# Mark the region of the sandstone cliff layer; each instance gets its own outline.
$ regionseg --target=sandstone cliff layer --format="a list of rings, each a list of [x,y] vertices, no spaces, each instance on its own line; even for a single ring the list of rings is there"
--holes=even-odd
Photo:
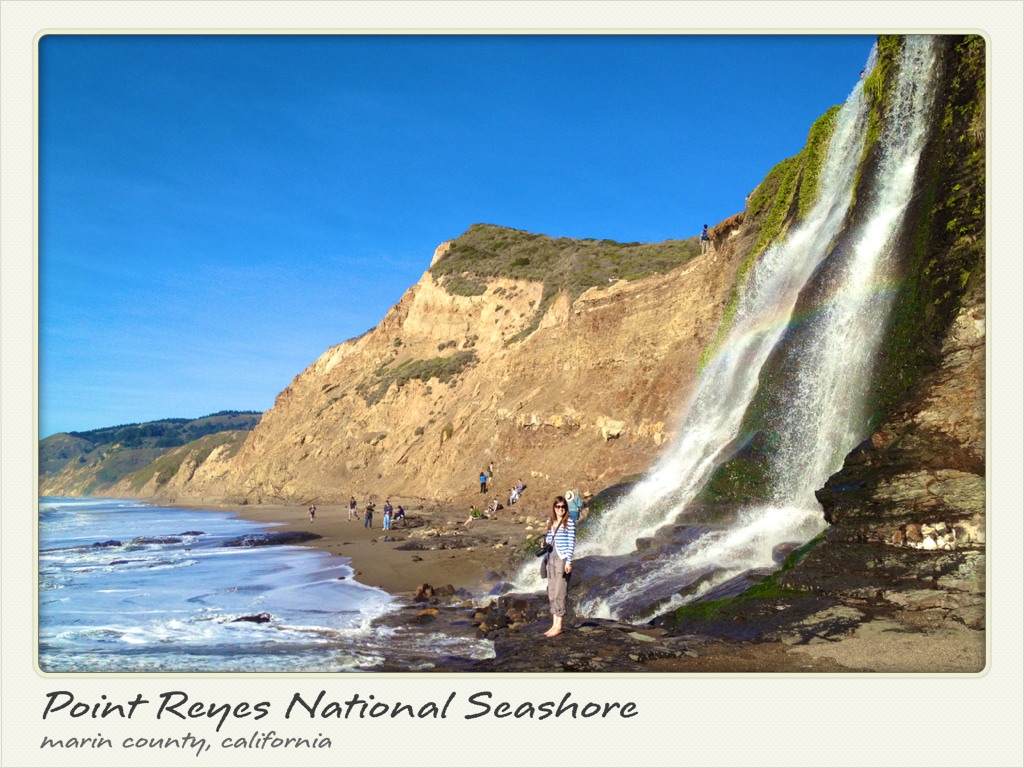
[[[478,474],[494,463],[493,495],[502,496],[521,478],[533,498],[544,499],[571,486],[594,491],[646,469],[675,431],[677,411],[693,384],[700,355],[719,324],[731,290],[742,239],[722,238],[714,249],[665,274],[590,288],[573,300],[567,292],[555,297],[532,333],[528,328],[542,299],[543,283],[502,278],[488,280],[482,295],[451,295],[428,270],[372,332],[329,349],[282,392],[241,450],[221,491],[226,496],[249,501],[341,501],[349,497],[411,496],[469,503],[480,499]],[[418,374],[428,363],[437,367],[437,375]]]

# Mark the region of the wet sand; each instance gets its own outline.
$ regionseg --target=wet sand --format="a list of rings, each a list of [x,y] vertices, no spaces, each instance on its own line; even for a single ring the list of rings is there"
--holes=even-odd
[[[528,557],[522,548],[526,539],[542,530],[541,511],[522,502],[499,513],[496,519],[479,519],[466,526],[467,511],[425,500],[391,499],[395,509],[401,503],[407,511],[407,525],[398,524],[389,531],[382,530],[383,502],[377,503],[371,528],[364,527],[363,504],[358,510],[357,519],[349,522],[347,505],[318,504],[315,518],[311,523],[306,506],[278,505],[237,505],[192,502],[176,505],[234,512],[240,517],[254,522],[277,524],[275,530],[312,532],[322,537],[302,544],[349,560],[357,581],[400,596],[413,594],[424,583],[436,586],[450,585],[483,595],[498,581],[506,579],[518,570],[518,563]],[[417,549],[397,549],[403,546]]]

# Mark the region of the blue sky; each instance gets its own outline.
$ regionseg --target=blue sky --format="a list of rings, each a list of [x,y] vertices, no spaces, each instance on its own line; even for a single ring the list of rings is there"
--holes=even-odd
[[[50,36],[39,43],[39,436],[172,417],[197,417],[223,409],[267,410],[280,390],[329,347],[372,328],[426,270],[435,247],[480,221],[557,236],[653,241],[690,236],[743,209],[744,198],[775,163],[801,150],[811,122],[853,90],[874,38],[864,36]]]

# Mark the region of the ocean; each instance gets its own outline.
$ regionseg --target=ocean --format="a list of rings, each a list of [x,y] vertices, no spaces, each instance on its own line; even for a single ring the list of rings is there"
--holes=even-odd
[[[373,620],[401,607],[388,593],[355,582],[347,559],[299,546],[225,547],[233,539],[272,530],[274,526],[239,519],[231,513],[150,505],[133,500],[41,497],[39,501],[38,554],[38,665],[43,672],[313,672],[372,671],[380,668],[422,670],[456,659],[468,660],[493,657],[493,647],[486,641],[372,625]],[[261,622],[238,619],[259,617]]]

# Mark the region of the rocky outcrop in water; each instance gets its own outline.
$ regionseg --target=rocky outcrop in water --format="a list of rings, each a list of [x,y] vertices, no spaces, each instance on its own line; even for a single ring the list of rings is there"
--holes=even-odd
[[[294,531],[290,532],[272,532],[249,534],[226,541],[222,546],[229,547],[253,547],[272,546],[295,545],[322,538],[321,535],[310,532]]]
[[[246,623],[244,622],[259,624],[263,624],[271,622],[274,618],[271,614],[264,612],[260,612],[262,613],[241,616],[230,620],[233,623]]]

